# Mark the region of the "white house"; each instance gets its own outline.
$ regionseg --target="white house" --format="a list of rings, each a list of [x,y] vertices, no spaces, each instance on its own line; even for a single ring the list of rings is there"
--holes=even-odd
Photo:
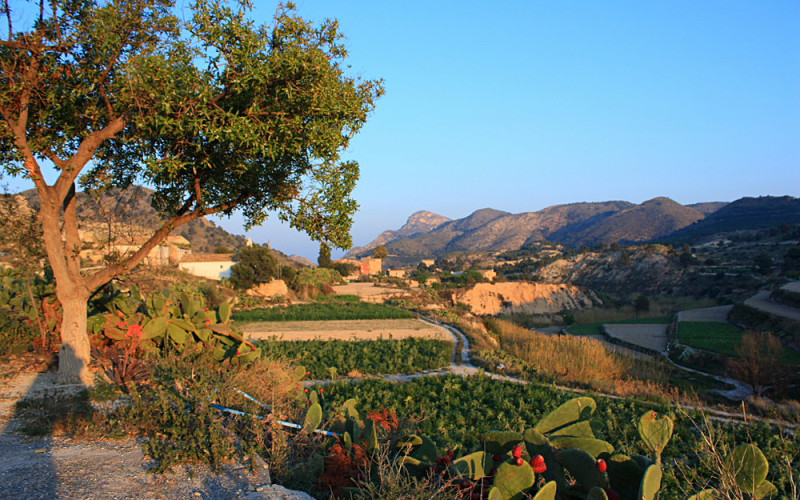
[[[178,265],[179,269],[193,275],[210,279],[217,280],[231,277],[231,268],[235,263],[233,260],[233,254],[199,253],[185,255]]]

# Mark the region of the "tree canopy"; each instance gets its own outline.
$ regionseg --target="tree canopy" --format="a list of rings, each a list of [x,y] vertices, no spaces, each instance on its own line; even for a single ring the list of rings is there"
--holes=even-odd
[[[2,5],[7,21],[0,45],[0,166],[7,174],[31,178],[41,200],[40,217],[46,251],[56,280],[58,298],[71,313],[65,314],[62,336],[69,349],[78,350],[81,364],[88,361],[88,342],[85,338],[85,308],[90,292],[136,265],[176,226],[210,214],[242,212],[248,225],[260,224],[272,213],[315,238],[342,247],[350,246],[351,217],[358,205],[350,196],[359,174],[357,163],[341,160],[341,153],[364,124],[382,90],[382,82],[357,79],[346,75],[346,51],[336,20],[314,25],[295,13],[291,4],[280,6],[270,25],[257,25],[249,19],[250,0],[234,4],[195,0],[185,23],[173,14],[174,4],[168,0],[56,0],[34,3],[10,0]],[[77,185],[90,189],[123,188],[142,182],[156,190],[153,203],[164,223],[139,250],[102,269],[90,273],[80,270],[76,193]],[[20,11],[27,11],[35,20],[27,26],[14,25]],[[57,169],[58,179],[49,185],[42,174],[49,164]]]

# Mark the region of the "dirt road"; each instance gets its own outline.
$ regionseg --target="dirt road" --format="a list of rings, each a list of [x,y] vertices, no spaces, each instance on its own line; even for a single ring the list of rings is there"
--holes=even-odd
[[[781,316],[796,321],[800,321],[800,309],[769,301],[770,291],[761,291],[749,299],[745,300],[744,304],[774,315]]]

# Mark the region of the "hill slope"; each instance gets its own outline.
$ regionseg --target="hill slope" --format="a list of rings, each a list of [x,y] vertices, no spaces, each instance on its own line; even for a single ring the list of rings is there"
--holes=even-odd
[[[155,229],[161,222],[157,212],[151,205],[153,190],[139,186],[133,186],[124,190],[113,189],[98,197],[85,192],[78,192],[78,220],[82,230],[90,227],[124,225],[150,230]],[[245,237],[231,234],[207,219],[203,218],[190,222],[175,229],[171,234],[184,236],[192,245],[192,251],[196,253],[212,252],[219,247],[225,247],[232,251],[244,247],[247,241]],[[28,190],[21,193],[32,207],[39,208],[39,199],[35,190]]]
[[[772,196],[765,196],[756,198],[748,197],[742,198],[731,203],[689,226],[669,234],[662,238],[663,241],[691,241],[718,233],[732,231],[776,227],[782,224],[800,224],[800,199],[789,196],[776,197]]]

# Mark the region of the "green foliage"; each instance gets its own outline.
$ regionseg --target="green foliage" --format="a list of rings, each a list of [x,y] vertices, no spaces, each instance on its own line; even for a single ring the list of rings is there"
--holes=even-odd
[[[230,323],[231,305],[224,302],[216,311],[206,307],[203,301],[184,292],[176,293],[169,290],[155,293],[144,299],[136,289],[129,292],[122,292],[114,287],[109,287],[107,294],[97,299],[95,312],[89,316],[88,325],[96,350],[107,353],[109,369],[118,371],[128,369],[117,364],[122,361],[129,362],[137,356],[155,353],[165,349],[184,350],[187,346],[197,343],[210,351],[217,360],[229,358],[236,363],[247,363],[260,357],[260,352],[239,333],[232,328]]]
[[[308,267],[304,267],[297,272],[291,283],[292,288],[302,295],[313,297],[324,293],[328,293],[332,292],[332,285],[342,283],[342,276],[335,269],[316,267],[317,268]]]
[[[301,364],[311,372],[311,377],[315,379],[332,378],[333,374],[344,375],[353,372],[365,375],[378,374],[413,373],[426,370],[440,368],[449,364],[452,350],[452,343],[438,340],[408,338],[403,340],[381,339],[369,341],[320,340],[304,341],[281,341],[277,340],[259,341],[256,344],[265,357],[284,358]]]
[[[42,354],[48,351],[58,337],[61,317],[61,308],[56,298],[52,281],[27,269],[18,270],[10,268],[1,268],[0,273],[0,355],[4,354],[25,352],[35,347]]]
[[[248,289],[257,284],[267,282],[278,275],[279,269],[279,265],[271,250],[267,247],[257,245],[253,245],[240,250],[237,256],[236,262],[231,268],[231,275],[229,279],[236,289]]]
[[[641,439],[654,454],[655,461],[661,464],[661,454],[672,436],[674,425],[672,419],[667,416],[658,417],[658,414],[654,411],[648,411],[642,415],[638,422],[638,429]]]
[[[318,259],[317,262],[319,267],[324,268],[331,268],[332,263],[331,256],[331,250],[329,246],[324,242],[320,243]]]
[[[711,322],[689,322],[683,321],[678,324],[678,336],[682,344],[724,354],[730,356],[736,356],[736,348],[741,342],[744,331],[740,328],[729,323]]]
[[[350,398],[357,398],[365,410],[394,409],[406,415],[425,416],[418,424],[420,431],[429,436],[439,448],[459,448],[466,451],[483,449],[482,434],[494,430],[519,430],[533,425],[570,398],[569,394],[547,386],[523,385],[497,381],[484,377],[425,377],[403,384],[374,380],[344,384],[325,385],[326,409]],[[614,483],[633,481],[630,488],[624,488],[623,499],[636,498],[640,485],[640,479],[652,461],[640,455],[653,453],[640,438],[635,424],[645,411],[654,410],[663,415],[669,414],[670,407],[639,402],[629,399],[615,399],[596,397],[597,408],[592,415],[592,430],[601,438],[614,440],[616,456],[606,458],[613,489],[622,494]],[[689,490],[710,480],[714,470],[696,469],[689,478],[676,471],[675,463],[698,464],[698,453],[703,447],[700,429],[685,421],[674,427],[675,436],[663,452],[664,467],[660,494],[662,498],[683,498],[681,488]],[[781,440],[773,427],[756,422],[748,425],[719,424],[724,431],[718,438],[723,443],[755,442],[771,464],[780,463],[800,455],[800,443],[796,437]],[[782,493],[790,490],[789,479],[784,467],[783,474],[773,473],[768,477]],[[531,445],[527,446],[529,455],[535,440],[531,433]],[[612,472],[624,479],[614,479]],[[794,464],[796,478],[800,472]],[[623,478],[636,476],[635,480]]]
[[[240,323],[267,321],[319,321],[342,320],[393,319],[410,319],[415,317],[413,313],[387,305],[359,302],[326,301],[307,304],[297,304],[285,307],[278,307],[262,309],[253,309],[234,312],[233,319]]]

